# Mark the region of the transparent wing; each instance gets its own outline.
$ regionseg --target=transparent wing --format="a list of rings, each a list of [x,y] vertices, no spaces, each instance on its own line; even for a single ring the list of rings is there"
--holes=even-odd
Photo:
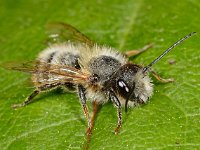
[[[29,73],[34,74],[34,75],[39,77],[42,76],[40,82],[41,85],[50,84],[60,83],[64,83],[69,82],[77,84],[80,83],[85,83],[89,81],[90,74],[82,71],[70,66],[64,65],[55,64],[51,64],[43,62],[33,61],[29,61],[31,62],[25,62],[21,63],[11,62],[3,64],[2,66],[7,69],[15,70]],[[46,75],[49,78],[45,78]]]
[[[83,43],[87,44],[88,46],[92,46],[96,43],[91,40],[85,35],[78,30],[74,27],[68,24],[60,22],[56,22],[54,23],[49,23],[47,27],[49,35],[47,42],[50,43],[61,43],[69,41]]]
[[[11,61],[13,62],[5,62],[0,65],[2,67],[6,69],[20,71],[30,73],[34,73],[36,71],[37,65],[38,64],[40,63],[36,61],[33,61],[21,62],[17,62]]]

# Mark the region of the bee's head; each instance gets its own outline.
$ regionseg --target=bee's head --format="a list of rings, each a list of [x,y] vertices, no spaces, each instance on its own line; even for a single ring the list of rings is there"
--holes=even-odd
[[[116,94],[120,97],[121,103],[124,103],[125,105],[125,109],[127,112],[127,107],[133,105],[140,103],[145,103],[152,94],[153,90],[152,84],[150,79],[143,71],[143,67],[133,64],[126,64],[122,66],[118,69],[118,70],[112,77],[112,85],[111,83],[112,88]]]
[[[118,71],[113,75],[111,87],[115,92],[117,94],[125,100],[120,101],[125,103],[125,108],[126,112],[127,110],[128,105],[140,103],[145,103],[152,94],[153,93],[153,89],[152,84],[150,79],[147,75],[147,73],[151,67],[152,66],[156,63],[162,58],[175,47],[182,42],[188,38],[194,35],[196,32],[192,32],[176,42],[155,59],[148,65],[144,68],[140,66],[132,64],[126,64],[120,67]]]

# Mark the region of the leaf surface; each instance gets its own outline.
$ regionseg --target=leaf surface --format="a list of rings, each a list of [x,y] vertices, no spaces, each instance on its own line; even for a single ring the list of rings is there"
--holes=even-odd
[[[177,47],[153,67],[162,77],[166,78],[171,77],[175,79],[176,83],[165,84],[161,84],[154,79],[155,89],[153,96],[148,104],[129,110],[127,114],[123,113],[123,125],[119,135],[114,135],[113,131],[116,126],[117,121],[116,110],[111,103],[103,105],[97,116],[91,141],[89,143],[89,149],[174,149],[178,148],[183,149],[198,149],[200,145],[200,65],[199,37],[200,25],[200,3],[196,0],[190,0],[179,2],[171,0],[163,1],[134,0],[124,1],[119,0],[101,1],[64,1],[42,0],[31,1],[21,0],[14,1],[10,0],[0,0],[0,62],[13,61],[24,61],[34,60],[39,52],[47,46],[44,43],[46,35],[45,25],[49,22],[53,22],[57,21],[66,22],[76,27],[87,36],[101,44],[109,45],[123,52],[127,50],[140,48],[149,43],[154,43],[154,47],[146,52],[130,60],[135,63],[147,65],[167,48],[176,41],[192,31],[196,31],[197,35],[186,41]],[[32,104],[26,107],[15,110],[11,109],[11,104],[21,102],[30,94],[33,89],[30,85],[27,85],[27,80],[30,80],[30,76],[26,74],[10,71],[0,68],[0,149],[4,150],[11,149],[84,149],[87,142],[85,134],[87,123],[82,112],[81,106],[75,93],[64,93],[58,90],[38,96]],[[168,60],[175,60],[176,64],[170,65]]]

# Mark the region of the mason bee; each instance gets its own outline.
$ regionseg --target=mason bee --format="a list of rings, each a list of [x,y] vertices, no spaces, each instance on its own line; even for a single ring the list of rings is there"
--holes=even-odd
[[[184,37],[172,45],[157,58],[148,65],[144,67],[140,65],[134,64],[128,61],[129,57],[139,54],[143,52],[152,46],[151,44],[147,45],[143,48],[139,50],[132,50],[125,53],[121,53],[111,47],[98,45],[71,25],[64,23],[53,23],[48,26],[51,32],[50,45],[40,53],[36,61],[27,62],[18,64],[13,64],[7,65],[7,68],[20,71],[27,72],[32,74],[32,79],[35,89],[25,101],[19,104],[13,104],[13,108],[23,107],[32,102],[35,96],[42,92],[48,91],[60,87],[64,87],[71,90],[76,90],[85,115],[88,122],[88,127],[87,134],[90,134],[94,123],[94,118],[96,111],[93,112],[93,116],[90,118],[89,112],[86,103],[87,99],[93,103],[93,109],[96,110],[96,108],[99,104],[103,104],[111,100],[111,101],[117,109],[118,119],[117,127],[115,129],[116,135],[119,131],[122,124],[122,106],[124,106],[126,113],[128,108],[141,104],[146,103],[153,94],[153,84],[149,74],[150,73],[158,80],[162,82],[172,82],[174,79],[163,79],[155,72],[150,68],[159,60],[176,46],[186,39],[192,36],[196,32],[193,32]]]

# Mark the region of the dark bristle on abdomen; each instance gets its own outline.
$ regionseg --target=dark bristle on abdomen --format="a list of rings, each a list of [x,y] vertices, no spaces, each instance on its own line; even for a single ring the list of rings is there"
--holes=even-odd
[[[52,52],[49,56],[48,60],[47,58],[47,63],[51,63],[51,60],[52,62],[54,55],[55,57],[56,52]]]
[[[71,83],[67,82],[69,83],[65,83],[64,86],[70,91],[75,91],[76,89],[75,84]]]

